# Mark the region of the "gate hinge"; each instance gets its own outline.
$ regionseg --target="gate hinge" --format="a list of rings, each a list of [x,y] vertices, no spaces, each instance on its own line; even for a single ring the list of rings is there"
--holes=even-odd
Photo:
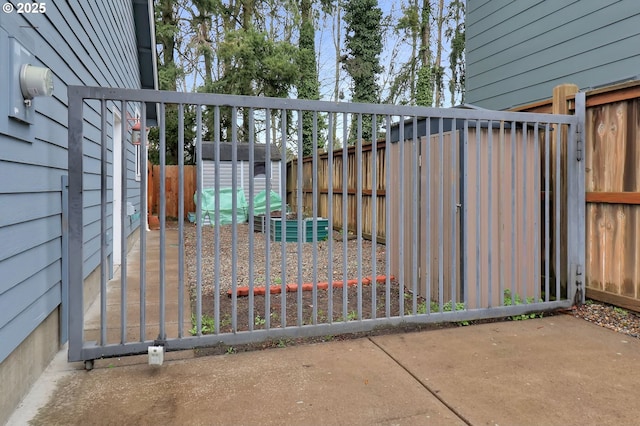
[[[577,154],[577,161],[582,161],[583,157],[583,134],[582,130],[581,125],[577,125],[576,128],[577,151],[576,156]]]

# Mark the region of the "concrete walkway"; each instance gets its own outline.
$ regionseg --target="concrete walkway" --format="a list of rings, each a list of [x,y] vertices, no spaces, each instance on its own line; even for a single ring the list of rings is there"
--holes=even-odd
[[[163,367],[149,367],[145,356],[97,360],[93,371],[84,371],[82,363],[68,363],[63,349],[9,421],[9,425],[127,425],[329,424],[446,425],[450,424],[497,425],[635,425],[640,422],[638,387],[640,380],[640,340],[607,330],[567,315],[558,315],[541,319],[498,323],[330,342],[218,356],[196,357],[193,351],[167,353]],[[118,291],[109,294],[117,296],[108,306],[117,306]],[[95,323],[90,320],[87,325],[95,331]],[[109,332],[109,340],[119,337]],[[130,302],[137,303],[132,292]]]

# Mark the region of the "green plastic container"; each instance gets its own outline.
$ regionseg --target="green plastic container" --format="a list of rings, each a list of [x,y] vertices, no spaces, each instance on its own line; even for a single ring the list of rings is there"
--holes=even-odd
[[[298,235],[298,221],[295,219],[289,220],[285,220],[285,232],[282,231],[282,218],[270,218],[270,233],[272,241],[282,241],[284,235],[285,242],[295,242],[299,241],[306,242],[313,242],[314,223],[314,219],[310,218],[303,220],[303,234],[300,239]],[[318,218],[315,220],[317,241],[322,241],[327,240],[329,231],[328,224],[328,219],[322,218]]]

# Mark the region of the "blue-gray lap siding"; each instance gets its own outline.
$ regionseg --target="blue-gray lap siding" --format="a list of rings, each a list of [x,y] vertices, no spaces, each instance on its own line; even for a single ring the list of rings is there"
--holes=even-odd
[[[491,109],[504,109],[550,98],[554,86],[565,83],[572,83],[583,89],[631,79],[640,75],[640,0],[468,0],[466,22],[466,102]]]
[[[36,117],[31,126],[7,119],[8,107],[5,101],[8,84],[5,76],[0,83],[0,363],[61,303],[62,257],[62,176],[67,174],[67,85],[80,85],[140,88],[140,78],[132,4],[131,0],[97,1],[46,1],[46,13],[36,15],[0,14],[0,76],[8,75],[8,36],[14,37],[36,57],[33,64],[50,68],[54,76],[54,93],[52,97],[35,99]],[[99,224],[100,182],[100,106],[93,102],[85,107],[85,166],[84,273],[85,277],[99,266],[100,228]],[[128,151],[128,200],[139,209],[139,184],[135,180],[135,154],[133,145],[125,141],[123,145]],[[108,159],[112,160],[113,106],[109,106],[108,118]],[[107,199],[112,199],[112,166],[108,167],[109,180]],[[139,224],[128,225],[127,233],[131,233]],[[122,122],[126,126],[126,117],[123,113]]]

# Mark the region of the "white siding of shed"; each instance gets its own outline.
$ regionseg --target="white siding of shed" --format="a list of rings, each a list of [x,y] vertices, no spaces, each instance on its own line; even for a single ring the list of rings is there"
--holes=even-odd
[[[250,196],[249,192],[250,188],[249,186],[250,172],[249,163],[244,161],[239,161],[237,167],[237,187],[243,189],[248,203]],[[219,188],[232,188],[233,184],[232,163],[225,161],[220,161],[220,179]],[[215,161],[203,161],[203,188],[215,188]],[[271,162],[270,176],[271,180],[271,188],[274,192],[281,193],[281,183],[280,174],[281,162]],[[265,178],[263,176],[254,178],[254,195],[265,189]]]

